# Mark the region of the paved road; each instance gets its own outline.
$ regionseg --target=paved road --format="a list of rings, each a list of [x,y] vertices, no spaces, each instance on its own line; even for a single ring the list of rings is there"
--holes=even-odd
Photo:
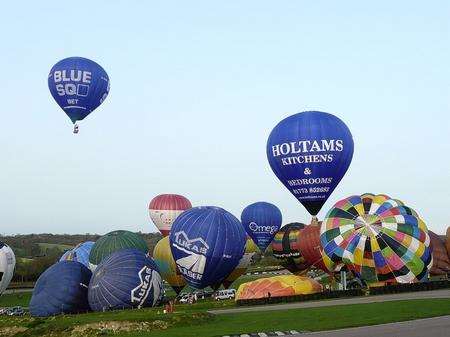
[[[357,304],[404,300],[421,299],[450,298],[450,289],[446,289],[442,290],[428,291],[420,292],[404,293],[387,295],[367,296],[318,301],[299,302],[293,303],[269,305],[264,305],[244,307],[230,309],[210,310],[209,313],[216,314],[226,314],[243,312],[266,311],[281,310],[303,308],[322,307],[340,305]]]
[[[32,292],[33,290],[33,288],[18,288],[16,289],[7,289],[2,293],[5,294],[21,293],[28,292]]]
[[[438,317],[409,321],[369,326],[320,332],[297,334],[291,336],[304,337],[376,337],[422,337],[426,336],[435,337],[450,337],[450,316]]]

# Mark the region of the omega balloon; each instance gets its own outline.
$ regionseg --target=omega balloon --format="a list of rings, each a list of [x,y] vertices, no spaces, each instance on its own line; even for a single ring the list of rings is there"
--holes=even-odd
[[[347,126],[337,117],[328,113],[317,111],[306,111],[283,119],[272,131],[267,141],[267,155],[269,163],[274,173],[292,194],[298,199],[311,215],[315,217],[347,171],[352,159],[354,146],[352,136]]]

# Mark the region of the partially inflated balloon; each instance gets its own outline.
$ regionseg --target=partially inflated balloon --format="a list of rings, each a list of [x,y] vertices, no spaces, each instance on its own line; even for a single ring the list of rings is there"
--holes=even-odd
[[[230,213],[219,207],[206,206],[192,208],[182,213],[174,222],[169,236],[172,253],[178,268],[190,286],[200,289],[212,285],[221,283],[237,266],[244,253],[246,238],[245,232],[239,220]]]
[[[164,237],[158,242],[154,248],[153,254],[153,258],[159,269],[160,273],[163,278],[174,290],[178,295],[187,283],[182,275],[179,271],[177,267],[170,248],[169,237]]]
[[[92,248],[95,243],[95,242],[90,241],[86,241],[77,245],[77,246],[70,250],[64,253],[63,255],[60,259],[60,261],[68,260],[75,261],[82,263],[84,265],[89,268],[89,255]]]
[[[188,209],[193,208],[189,200],[183,196],[175,194],[162,194],[152,199],[149,205],[149,213],[152,220],[155,225],[161,233],[165,236],[169,235],[172,225],[176,218],[184,211]]]
[[[447,251],[445,247],[444,240],[440,236],[433,232],[429,230],[430,242],[430,247],[432,251],[433,262],[432,266],[430,270],[430,275],[447,275],[450,271],[450,260],[448,256]]]
[[[274,236],[280,228],[282,221],[282,215],[280,210],[273,204],[265,202],[256,202],[246,207],[241,214],[241,221],[244,228],[247,233],[263,253],[272,241]]]
[[[80,57],[70,57],[60,61],[53,66],[48,76],[48,86],[53,97],[61,108],[66,113],[73,123],[82,120],[98,107],[105,99],[109,92],[110,84],[108,75],[102,67],[94,61]]]
[[[300,254],[308,265],[313,266],[322,270],[323,271],[328,272],[328,270],[324,264],[322,257],[322,249],[320,241],[320,223],[316,225],[312,224],[308,225],[299,231],[298,240]]]
[[[252,258],[258,249],[255,245],[251,238],[248,238],[246,244],[245,251],[236,268],[226,278],[222,283],[225,288],[229,288],[233,282],[245,273],[252,260]]]
[[[319,212],[323,205],[346,173],[352,159],[354,146],[352,136],[347,126],[337,117],[328,113],[317,111],[307,111],[290,116],[283,120],[272,130],[267,143],[267,155],[269,163],[274,173],[286,187],[303,205],[311,215],[315,216]]]
[[[16,262],[15,255],[11,248],[6,244],[0,241],[0,295],[4,292],[8,286],[13,276]]]

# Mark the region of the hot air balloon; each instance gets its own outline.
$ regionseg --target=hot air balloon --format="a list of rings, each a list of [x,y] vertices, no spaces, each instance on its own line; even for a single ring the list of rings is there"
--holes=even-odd
[[[321,221],[317,224],[313,224],[307,225],[299,231],[298,240],[298,246],[300,254],[303,258],[306,264],[310,266],[313,266],[323,271],[328,272],[328,270],[324,264],[322,258],[322,249],[320,241],[320,229]]]
[[[74,125],[74,133],[78,133],[77,121],[82,120],[98,107],[106,98],[109,92],[110,87],[110,83],[108,75],[102,67],[93,61],[82,57],[70,57],[60,61],[53,66],[48,76],[48,86],[53,97],[61,108],[68,116]]]
[[[230,287],[232,283],[245,273],[252,260],[252,259],[258,248],[257,247],[251,238],[248,238],[246,243],[245,250],[244,254],[240,260],[236,268],[226,278],[222,283],[226,289]]]
[[[97,311],[131,308],[138,308],[157,305],[162,298],[164,291],[161,277],[154,261],[140,250],[134,249],[124,249],[116,252],[108,256],[98,267],[93,274],[89,287],[88,299],[92,310]]]
[[[450,226],[449,226],[446,231],[445,247],[446,247],[449,259],[450,259]]]
[[[192,208],[182,213],[174,222],[170,234],[170,240],[171,250],[178,268],[190,286],[198,289],[202,289],[208,286],[220,283],[235,269],[243,255],[245,250],[246,234],[239,220],[230,213],[220,207],[205,206]]]
[[[322,224],[320,237],[324,255],[323,259],[325,264],[330,271],[338,271],[344,266],[367,284],[408,283],[428,280],[428,271],[432,264],[430,241],[427,228],[416,212],[398,200],[382,195],[365,194],[360,196],[352,196],[339,201],[334,206],[328,213]]]
[[[272,241],[273,238],[280,228],[282,221],[282,215],[280,210],[273,204],[266,202],[256,202],[246,207],[241,214],[241,221],[246,232],[259,248],[263,254]]]
[[[307,210],[310,214],[315,217],[347,171],[353,156],[353,141],[351,133],[345,124],[337,117],[328,113],[317,111],[307,111],[290,116],[283,120],[272,130],[267,143],[267,157],[272,170],[279,179]]]
[[[15,255],[13,251],[6,243],[0,242],[0,295],[5,291],[9,284],[13,276],[16,262]]]
[[[90,241],[86,241],[77,245],[77,246],[70,250],[66,252],[61,256],[60,261],[68,260],[75,261],[82,263],[84,265],[89,268],[89,255],[92,248],[95,243],[95,242]]]
[[[430,275],[445,275],[450,272],[450,260],[448,256],[447,251],[444,244],[444,240],[437,234],[429,230],[430,242],[430,247],[432,251],[433,264],[430,270]]]
[[[130,248],[134,248],[139,250],[146,254],[148,253],[148,247],[141,235],[129,231],[123,230],[117,230],[106,234],[98,239],[92,248],[89,257],[89,265],[91,270],[94,271],[97,265],[105,258],[114,252],[124,249]]]
[[[30,314],[33,316],[44,317],[56,315],[64,313],[79,313],[89,311],[88,296],[88,287],[91,276],[91,271],[81,263],[73,261],[60,261],[48,268],[37,280],[29,306]]]
[[[170,248],[169,237],[164,237],[158,242],[154,248],[153,254],[153,258],[158,267],[160,273],[162,277],[174,290],[178,295],[187,283],[182,275],[179,271],[177,267]]]
[[[150,217],[157,228],[159,229],[163,236],[169,235],[172,225],[176,218],[184,211],[188,209],[193,208],[189,200],[183,196],[175,194],[161,194],[152,199],[149,205],[149,211]]]
[[[319,292],[322,292],[323,289],[321,284],[311,278],[293,275],[281,275],[272,277],[257,279],[257,280],[241,284],[236,294],[235,300],[257,299],[261,298],[290,296],[311,294]]]
[[[291,272],[296,273],[306,270],[309,266],[305,261],[299,250],[299,234],[301,229],[306,226],[302,223],[291,223],[284,226],[276,233],[272,243],[273,256],[280,260],[281,265]]]

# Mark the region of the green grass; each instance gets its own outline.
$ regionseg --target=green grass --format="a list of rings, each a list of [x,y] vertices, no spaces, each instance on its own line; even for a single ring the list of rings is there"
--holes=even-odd
[[[132,324],[126,322],[147,322],[151,325],[155,320],[159,325],[150,331],[138,331],[113,333],[106,331],[101,332],[102,335],[108,335],[118,337],[186,337],[221,336],[226,334],[252,332],[296,329],[301,330],[317,331],[409,320],[450,314],[450,299],[425,299],[423,300],[414,300],[326,307],[317,308],[299,309],[219,315],[216,316],[206,313],[207,309],[233,306],[233,301],[223,302],[204,301],[191,306],[187,305],[177,305],[175,314],[163,314],[161,308],[109,312],[59,316],[55,318],[37,319],[28,316],[22,318],[0,317],[0,334],[5,327],[12,326],[28,327],[28,330],[11,336],[18,337],[48,336],[59,337],[71,335],[72,329],[77,326],[99,322],[121,321],[125,324]],[[99,330],[89,331],[87,335],[92,336],[99,336]]]
[[[59,249],[61,252],[72,249],[74,247],[70,245],[59,244],[43,243],[38,243],[39,247],[44,251],[48,249],[55,248]]]
[[[28,307],[29,302],[31,298],[32,292],[22,292],[20,293],[6,294],[2,294],[0,297],[0,307],[6,307],[19,306]]]

